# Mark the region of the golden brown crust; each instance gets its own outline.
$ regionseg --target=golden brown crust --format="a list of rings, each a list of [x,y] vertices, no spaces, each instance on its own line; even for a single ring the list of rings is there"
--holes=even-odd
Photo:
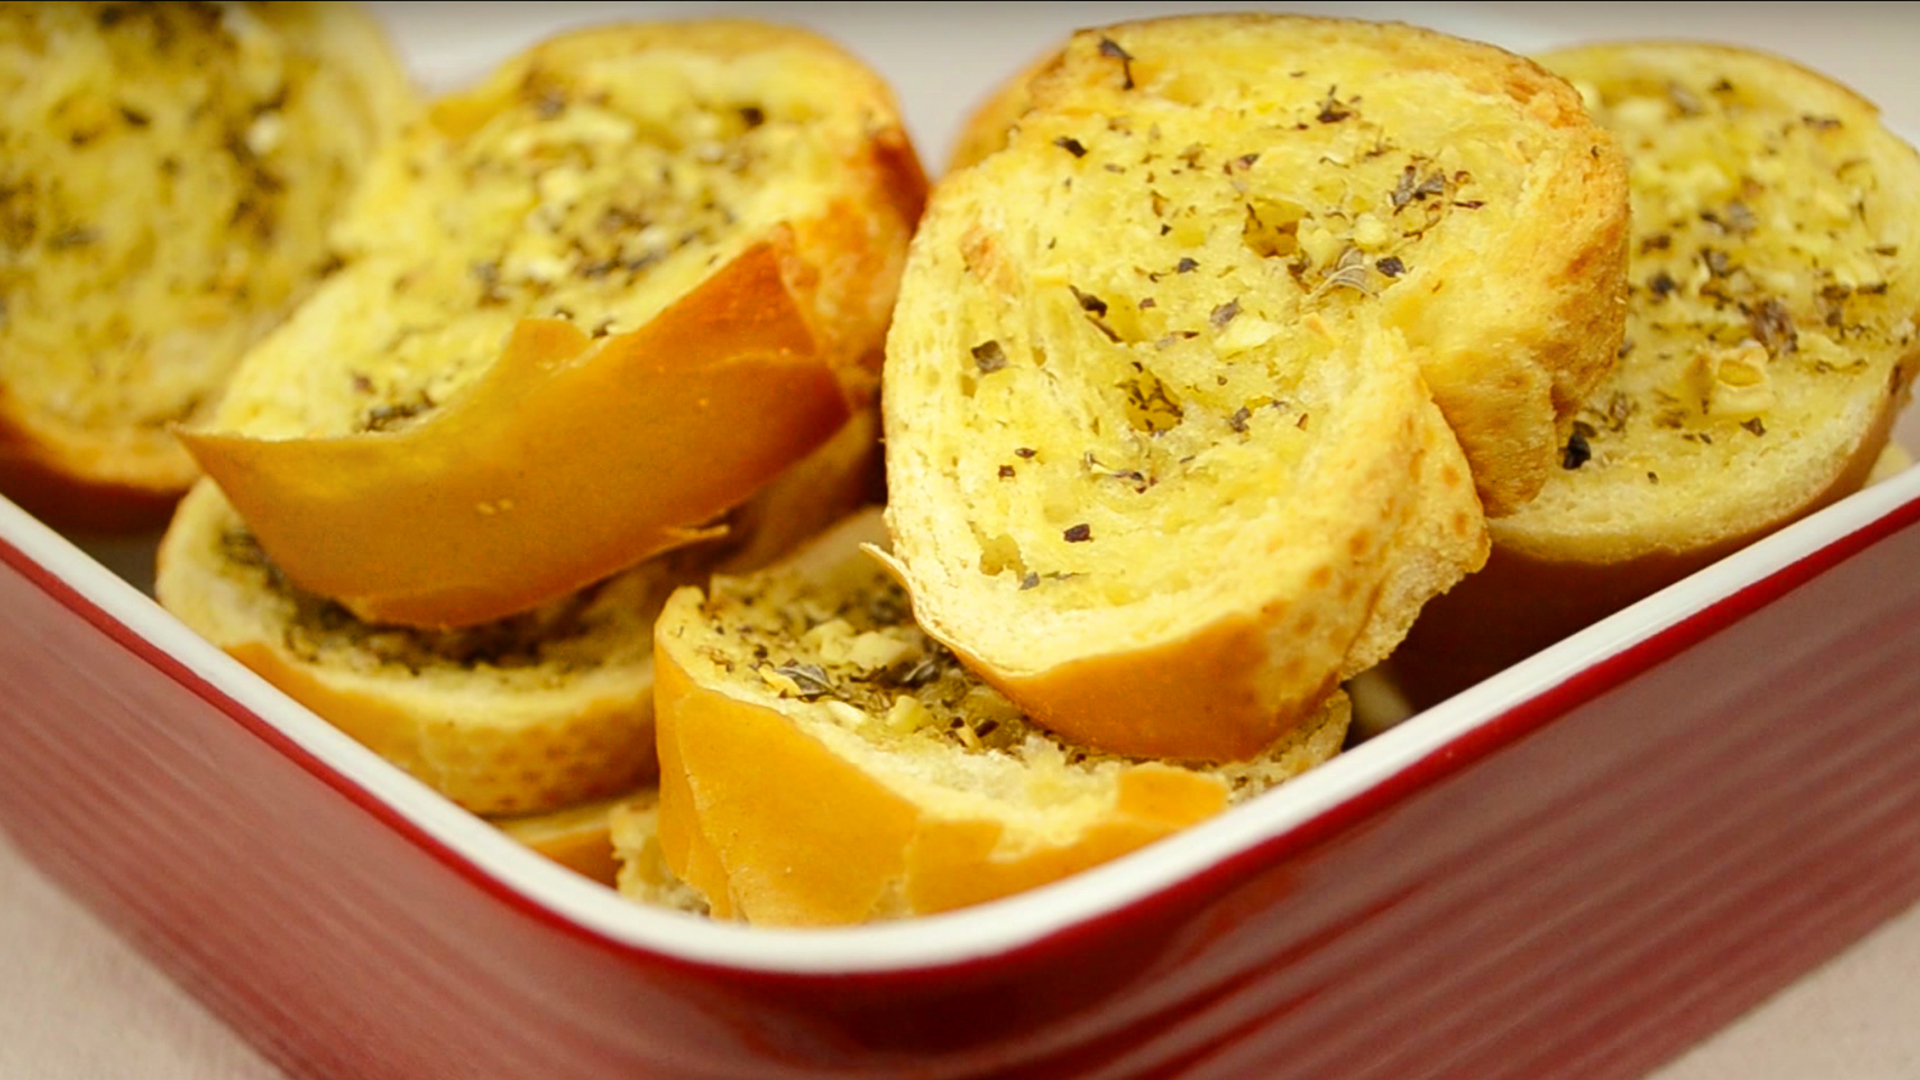
[[[1337,679],[1378,662],[1406,630],[1422,602],[1480,565],[1488,548],[1479,490],[1505,490],[1486,462],[1513,454],[1506,477],[1537,476],[1556,452],[1555,378],[1579,384],[1613,355],[1594,325],[1618,321],[1623,210],[1619,156],[1565,83],[1506,53],[1406,28],[1275,17],[1193,17],[1087,31],[1027,79],[1028,107],[995,98],[988,115],[1018,112],[1004,146],[942,180],[913,249],[890,343],[885,412],[896,558],[926,628],[1052,730],[1116,752],[1213,759],[1248,756],[1307,714]],[[1442,375],[1471,408],[1438,393]],[[1540,226],[1550,195],[1557,229]]]
[[[338,601],[365,620],[431,627],[473,625],[523,610],[665,550],[704,538],[704,526],[822,443],[850,417],[845,393],[785,287],[779,249],[757,245],[637,332],[593,341],[566,320],[523,320],[488,373],[461,396],[405,430],[313,439],[267,440],[229,434],[182,432],[183,439],[295,585]]]
[[[1642,545],[1631,557],[1598,562],[1531,552],[1521,545],[1496,543],[1484,569],[1447,594],[1429,602],[1389,662],[1393,679],[1417,709],[1438,703],[1580,630],[1861,489],[1886,457],[1889,434],[1907,399],[1890,398],[1853,453],[1834,474],[1828,485],[1758,527],[1681,548]]]
[[[477,627],[441,633],[365,624],[336,604],[290,587],[210,482],[201,482],[183,501],[160,547],[156,595],[181,621],[331,723],[469,810],[492,815],[543,814],[630,790],[655,774],[651,629],[660,607],[675,586],[701,580],[714,568],[752,570],[863,503],[876,451],[872,410],[862,410],[822,448],[762,489],[723,539],[663,555],[540,609]]]
[[[181,485],[172,474],[152,482],[105,479],[86,475],[76,465],[77,453],[52,451],[43,434],[0,415],[0,493],[50,526],[67,531],[111,533],[126,532],[163,525],[178,500]]]
[[[1276,631],[1294,622],[1282,604],[1270,610],[1231,613],[1159,648],[1089,656],[1031,674],[1005,674],[958,648],[954,651],[1012,699],[1025,704],[1034,721],[1070,740],[1134,756],[1210,760],[1244,760],[1258,754],[1316,710],[1335,686],[1335,668],[1310,661],[1305,650],[1287,649],[1284,662],[1274,654]],[[1275,680],[1272,669],[1283,662],[1285,679]]]

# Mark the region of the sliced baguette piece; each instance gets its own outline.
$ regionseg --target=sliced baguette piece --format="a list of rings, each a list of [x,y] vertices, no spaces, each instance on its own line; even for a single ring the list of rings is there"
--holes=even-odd
[[[1054,58],[1030,64],[987,98],[964,126],[950,167],[962,168],[1001,148],[1029,109],[1124,116],[1146,97],[1213,114],[1216,130],[1196,133],[1196,143],[1247,192],[1243,233],[1249,245],[1279,246],[1303,285],[1344,272],[1348,288],[1380,293],[1384,317],[1420,349],[1423,372],[1467,453],[1486,512],[1495,517],[1526,503],[1550,474],[1569,416],[1609,367],[1622,330],[1627,225],[1624,165],[1615,144],[1590,122],[1571,87],[1529,61],[1490,46],[1408,26],[1300,16],[1245,14],[1173,18],[1082,33]]]
[[[1209,767],[1116,758],[1076,747],[1036,727],[919,628],[903,591],[861,545],[884,542],[881,514],[870,511],[843,522],[783,565],[748,577],[716,577],[707,592],[682,588],[669,601],[656,630],[657,712],[661,769],[657,841],[671,875],[702,894],[716,917],[779,925],[831,925],[924,914],[974,904],[1052,881],[1157,840],[1326,760],[1340,749],[1350,710],[1337,691],[1289,736],[1250,763]],[[639,874],[650,890],[661,875]]]
[[[157,525],[199,472],[167,428],[207,415],[241,354],[287,315],[333,265],[326,238],[375,152],[417,107],[401,66],[374,18],[350,4],[11,3],[0,5],[0,493],[62,528],[105,530]]]
[[[649,789],[589,801],[547,812],[492,818],[491,822],[509,837],[547,858],[592,880],[611,887],[617,884],[620,865],[615,853],[612,824],[615,813],[624,805],[640,799],[651,805],[658,797]]]
[[[1634,239],[1627,341],[1619,368],[1584,402],[1556,473],[1533,504],[1493,523],[1495,550],[1485,571],[1430,607],[1396,666],[1418,701],[1438,700],[1860,488],[1881,456],[1920,363],[1920,155],[1882,127],[1873,106],[1828,78],[1766,54],[1706,44],[1632,43],[1572,49],[1542,59],[1580,86],[1600,122],[1618,133],[1631,162]]]
[[[874,395],[885,326],[925,183],[889,91],[876,74],[829,43],[801,31],[741,21],[599,27],[554,39],[507,63],[477,90],[442,101],[379,163],[342,232],[349,262],[296,318],[249,356],[216,417],[182,436],[289,579],[368,620],[434,628],[470,625],[522,610],[706,534],[705,526],[830,436]]]
[[[864,503],[870,492],[877,422],[870,409],[858,413],[835,438],[755,496],[723,539],[670,552],[524,613],[475,627],[430,631],[364,623],[338,604],[293,587],[259,547],[246,525],[211,482],[201,482],[185,498],[159,549],[157,599],[184,623],[342,730],[467,809],[486,815],[543,814],[629,791],[654,776],[652,625],[671,590],[719,570],[745,570],[760,565]]]
[[[608,832],[615,869],[614,883],[621,895],[646,905],[703,916],[711,914],[706,900],[699,892],[679,879],[669,867],[659,836],[659,796],[657,791],[647,791],[621,801],[608,815]]]
[[[894,552],[923,624],[1041,724],[1071,739],[1121,754],[1217,759],[1252,757],[1313,710],[1338,679],[1385,656],[1425,600],[1479,566],[1487,553],[1484,523],[1461,452],[1421,373],[1438,345],[1414,346],[1403,314],[1456,302],[1455,320],[1473,323],[1499,269],[1511,294],[1485,322],[1530,308],[1540,335],[1556,318],[1529,306],[1544,292],[1570,304],[1571,268],[1536,292],[1527,273],[1486,253],[1552,247],[1563,232],[1517,240],[1502,231],[1534,196],[1535,171],[1506,171],[1441,133],[1343,98],[1299,97],[1299,81],[1260,65],[1295,30],[1327,48],[1320,61],[1371,71],[1390,42],[1435,66],[1444,54],[1478,74],[1527,75],[1548,100],[1572,90],[1507,54],[1410,31],[1292,19],[1195,18],[1084,33],[1034,84],[1035,101],[1001,150],[943,179],[916,240],[889,344],[885,414]],[[1425,72],[1462,114],[1511,139],[1535,130],[1503,90],[1491,102],[1460,87],[1460,75]],[[1583,130],[1572,175],[1612,153],[1607,137]],[[1614,279],[1602,273],[1578,302],[1611,312]],[[1608,266],[1619,241],[1611,234],[1584,257]],[[1551,405],[1542,393],[1542,431],[1551,437]]]

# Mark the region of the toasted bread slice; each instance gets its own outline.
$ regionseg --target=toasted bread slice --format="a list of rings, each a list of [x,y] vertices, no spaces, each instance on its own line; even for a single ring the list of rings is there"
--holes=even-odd
[[[668,866],[659,835],[659,797],[657,791],[647,791],[621,801],[609,814],[608,829],[615,865],[615,885],[623,896],[644,904],[703,916],[711,914],[706,899],[696,890],[679,879]]]
[[[241,354],[286,315],[333,265],[326,237],[372,157],[416,106],[402,69],[374,19],[348,4],[0,4],[0,492],[56,525],[100,529],[157,524],[199,472],[167,427],[206,416]]]
[[[903,590],[859,546],[885,537],[877,511],[837,526],[786,564],[751,577],[716,577],[707,593],[683,588],[668,603],[655,633],[661,790],[657,838],[671,874],[703,894],[715,916],[786,925],[840,924],[944,911],[1043,884],[1147,844],[1330,758],[1341,746],[1349,712],[1338,691],[1287,738],[1250,763],[1202,768],[1100,755],[1060,740],[1031,724],[1011,702],[967,671],[915,623]]]
[[[724,539],[670,552],[536,609],[477,627],[432,631],[367,624],[331,601],[300,590],[285,579],[214,485],[203,481],[184,500],[160,547],[156,595],[183,622],[341,729],[469,810],[488,815],[541,814],[629,791],[654,775],[652,625],[670,591],[719,570],[745,570],[760,565],[862,504],[869,493],[876,422],[870,409],[861,412],[831,441],[756,495]]]
[[[1458,321],[1472,322],[1499,266],[1515,296],[1488,325],[1539,299],[1514,264],[1513,207],[1533,204],[1535,173],[1481,160],[1447,121],[1437,133],[1340,96],[1306,95],[1273,57],[1293,57],[1293,33],[1326,46],[1322,74],[1400,54],[1530,77],[1548,100],[1572,90],[1507,55],[1418,32],[1312,20],[1204,17],[1084,33],[1033,85],[1035,99],[1003,149],[942,180],[914,248],[890,340],[885,410],[894,550],[923,624],[1051,731],[1117,753],[1218,759],[1251,757],[1312,711],[1337,680],[1386,654],[1424,601],[1482,563],[1487,539],[1467,466],[1421,375],[1441,346],[1415,346],[1404,316],[1459,296]],[[1476,97],[1451,73],[1424,74],[1467,114],[1513,138],[1526,131],[1507,92]],[[1585,130],[1572,174],[1612,152],[1609,140]],[[1610,311],[1611,281],[1603,275],[1578,302]],[[1542,287],[1558,312],[1571,276]],[[1543,390],[1540,432],[1550,440],[1553,408]],[[1611,239],[1586,253],[1599,266],[1618,245]],[[1535,341],[1554,318],[1533,309]]]
[[[508,836],[534,851],[592,880],[610,886],[616,886],[620,867],[615,851],[612,828],[613,816],[623,805],[642,799],[649,807],[658,797],[649,789],[599,799],[547,812],[492,818],[492,823]]]
[[[888,90],[873,72],[828,43],[797,30],[721,21],[600,28],[557,38],[509,62],[478,90],[443,101],[377,164],[367,192],[343,227],[349,262],[296,318],[249,356],[216,417],[182,436],[290,580],[370,620],[428,627],[463,626],[517,612],[704,534],[703,527],[830,436],[873,397],[884,330],[925,184]]]
[[[1628,333],[1619,369],[1584,402],[1556,473],[1533,504],[1494,523],[1495,550],[1486,571],[1431,608],[1397,666],[1423,701],[1455,691],[1859,488],[1880,456],[1920,363],[1920,155],[1883,129],[1872,106],[1833,81],[1775,57],[1710,44],[1642,43],[1581,48],[1543,59],[1583,89],[1599,121],[1617,132],[1631,159],[1634,237]]]
[[[1194,145],[1246,189],[1244,235],[1249,244],[1276,247],[1304,284],[1334,277],[1346,288],[1380,293],[1386,320],[1404,329],[1421,354],[1423,372],[1467,453],[1486,512],[1495,517],[1526,503],[1550,474],[1568,417],[1608,368],[1621,333],[1626,230],[1624,166],[1615,145],[1591,124],[1570,87],[1524,58],[1422,29],[1296,16],[1232,15],[1172,19],[1085,33],[1059,55],[1027,66],[977,107],[958,140],[951,166],[960,169],[1002,148],[1029,108],[1124,116],[1146,97],[1217,111],[1214,130],[1196,132]]]

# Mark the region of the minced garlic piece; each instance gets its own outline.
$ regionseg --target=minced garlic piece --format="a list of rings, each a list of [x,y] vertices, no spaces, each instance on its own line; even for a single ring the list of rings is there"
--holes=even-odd
[[[896,695],[890,708],[885,717],[885,724],[888,729],[901,734],[908,734],[934,723],[934,716],[919,699],[907,694]]]
[[[913,642],[901,636],[877,630],[856,633],[854,627],[843,618],[834,618],[818,624],[802,636],[802,643],[826,664],[851,667],[862,675],[892,668],[917,657],[920,651]]]
[[[1389,228],[1377,215],[1370,213],[1363,213],[1355,220],[1352,237],[1354,244],[1363,250],[1370,252],[1382,250],[1398,237],[1397,233]]]
[[[1755,416],[1771,410],[1776,402],[1767,368],[1768,352],[1759,342],[1748,340],[1730,349],[1707,349],[1697,353],[1688,374],[1710,414],[1717,416]]]
[[[1246,352],[1261,346],[1278,334],[1282,328],[1277,323],[1254,316],[1242,316],[1231,321],[1212,341],[1215,351],[1226,356]]]

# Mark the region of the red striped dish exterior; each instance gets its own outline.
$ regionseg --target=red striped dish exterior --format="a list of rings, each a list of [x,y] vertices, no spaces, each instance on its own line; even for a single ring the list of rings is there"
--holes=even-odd
[[[1340,789],[1268,827],[1247,807],[1259,837],[1172,879],[1136,888],[1156,853],[1107,869],[1084,916],[1019,925],[1036,907],[1010,903],[993,945],[955,958],[897,934],[877,954],[856,930],[803,942],[815,959],[798,967],[674,945],[685,924],[634,909],[638,937],[608,932],[544,901],[508,866],[367,787],[365,765],[317,751],[223,690],[217,658],[175,656],[141,596],[64,578],[44,536],[0,544],[0,823],[30,856],[295,1076],[368,1080],[653,1077],[1080,1077],[1627,1078],[1641,1075],[1920,896],[1920,578],[1920,484],[1857,528],[1818,517],[1794,550],[1662,630],[1624,633],[1630,644],[1481,716],[1470,693],[1352,753],[1356,769],[1400,755],[1362,786]],[[842,972],[821,961],[841,942],[865,958]],[[929,922],[930,937],[989,923]],[[769,937],[770,957],[794,941]]]

